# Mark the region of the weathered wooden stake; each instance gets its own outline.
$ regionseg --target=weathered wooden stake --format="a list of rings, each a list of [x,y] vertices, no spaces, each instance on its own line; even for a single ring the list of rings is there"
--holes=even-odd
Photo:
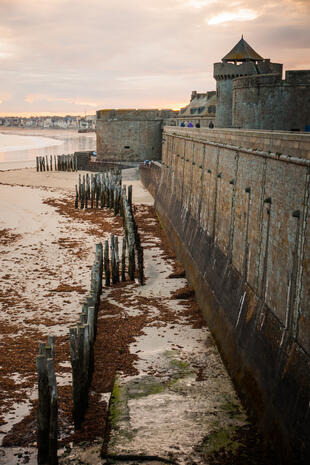
[[[129,186],[128,187],[128,203],[131,211],[132,207],[132,185],[131,185]]]
[[[75,208],[78,209],[78,196],[79,198],[78,193],[78,188],[76,184],[75,187],[75,193],[76,191],[75,200]]]
[[[142,286],[144,283],[144,260],[143,249],[141,245],[141,240],[139,232],[136,229],[136,241],[137,257],[138,265],[139,281]]]
[[[57,432],[58,410],[58,401],[56,379],[54,369],[54,352],[55,350],[54,337],[48,336],[48,346],[44,343],[39,343],[39,354],[36,360],[38,375],[38,412],[37,416],[38,432],[38,456],[37,460],[39,465],[58,465],[57,448]]]
[[[110,247],[111,251],[111,261],[112,279],[112,284],[116,284],[117,283],[116,272],[116,266],[115,251],[115,247],[114,236],[112,233],[111,238],[111,243]]]
[[[54,368],[54,362],[53,358],[49,358],[51,359],[47,359],[47,363],[48,381],[50,397],[50,410],[49,433],[49,465],[57,465],[58,463],[57,451],[58,421],[58,399],[56,379]]]
[[[78,349],[77,327],[69,328],[70,338],[70,350],[72,370],[72,378],[73,400],[73,416],[75,428],[78,429],[81,425],[83,414],[85,412],[81,412],[81,390],[82,386],[81,383],[79,366]]]
[[[115,240],[115,280],[117,284],[120,281],[119,276],[119,245],[118,238],[116,235]]]
[[[125,269],[126,271],[126,237],[123,237],[122,246],[122,255],[121,278],[124,283],[126,280]]]
[[[105,241],[104,258],[104,262],[105,280],[105,284],[106,286],[110,286],[110,272],[109,253],[109,244],[108,240]]]
[[[94,204],[94,196],[95,192],[93,191],[95,191],[94,180],[93,173],[91,176],[91,208],[93,208]]]
[[[41,465],[48,463],[49,451],[49,428],[50,406],[49,398],[48,377],[46,359],[45,355],[38,355],[36,361],[37,370],[38,374],[38,414],[37,418],[38,424],[38,464]]]

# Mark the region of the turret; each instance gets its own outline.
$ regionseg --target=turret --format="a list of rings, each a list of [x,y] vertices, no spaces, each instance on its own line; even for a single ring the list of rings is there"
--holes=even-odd
[[[261,74],[268,74],[277,73],[282,75],[282,64],[271,63],[269,59],[264,59],[244,40],[242,35],[241,40],[237,43],[229,53],[222,58],[222,62],[214,64],[214,77],[217,83],[217,100],[216,123],[216,127],[232,127],[232,80],[239,77]]]

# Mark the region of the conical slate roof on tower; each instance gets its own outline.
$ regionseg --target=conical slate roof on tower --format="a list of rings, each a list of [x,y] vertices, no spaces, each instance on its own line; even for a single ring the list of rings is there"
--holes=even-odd
[[[242,35],[241,40],[237,43],[229,53],[222,58],[223,63],[224,62],[235,61],[263,61],[264,59],[244,40]]]

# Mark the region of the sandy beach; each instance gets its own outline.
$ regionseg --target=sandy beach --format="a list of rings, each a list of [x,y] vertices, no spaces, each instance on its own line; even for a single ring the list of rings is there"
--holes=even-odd
[[[105,209],[101,223],[95,218],[96,212],[75,212],[75,218],[70,217],[70,212],[64,213],[61,209],[75,205],[73,194],[77,180],[77,174],[64,172],[50,173],[38,173],[33,169],[0,171],[0,208],[1,286],[0,302],[2,307],[0,315],[1,335],[1,342],[6,349],[7,359],[1,360],[1,366],[4,377],[2,386],[9,382],[8,390],[17,387],[14,397],[24,398],[24,407],[16,406],[16,413],[11,401],[3,400],[1,414],[10,412],[1,428],[1,435],[9,430],[13,423],[20,418],[19,412],[25,413],[33,393],[26,394],[30,381],[34,382],[33,374],[27,371],[22,353],[12,366],[11,360],[11,352],[19,341],[26,347],[36,346],[38,341],[46,339],[47,334],[58,336],[66,336],[69,325],[76,321],[83,297],[87,293],[89,282],[89,268],[93,260],[95,244],[106,239],[111,231],[122,236],[122,230],[119,218],[115,219],[112,213]],[[137,189],[137,181],[129,181],[134,187],[134,202],[144,199],[149,205],[153,200],[143,188]]]
[[[1,311],[0,316],[2,353],[1,360],[1,437],[6,433],[30,411],[36,392],[35,356],[38,342],[46,340],[48,333],[57,336],[60,347],[69,327],[76,322],[83,298],[87,291],[89,283],[89,268],[93,260],[94,249],[96,242],[103,241],[114,219],[108,211],[105,216],[106,228],[93,222],[78,217],[73,220],[68,216],[57,211],[58,206],[73,204],[72,193],[77,176],[72,173],[56,173],[44,180],[37,178],[34,169],[0,172],[0,202],[1,292],[0,297]],[[68,354],[59,358],[58,375],[61,382],[68,382],[67,368]],[[115,232],[121,233],[119,222],[115,223]]]
[[[193,415],[186,428],[177,430],[176,437],[168,433],[162,436],[160,418],[167,409],[172,412],[165,426],[167,432],[173,428],[169,422],[182,424],[182,416],[188,417],[187,407],[179,408],[181,399],[174,393],[168,406],[159,415],[157,425],[148,415],[154,416],[152,408],[146,407],[138,428],[141,436],[133,448],[132,453],[139,453],[140,448],[149,448],[151,454],[160,454],[164,439],[164,450],[181,457],[179,463],[186,463],[188,457],[195,459],[195,463],[205,463],[193,449],[204,437],[205,431],[212,430],[214,420],[213,416],[205,418],[204,409],[216,408],[222,425],[232,421],[226,407],[228,400],[240,411],[238,426],[246,424],[246,418],[216,348],[212,337],[200,315],[193,293],[184,276],[184,271],[171,249],[156,217],[152,198],[137,179],[135,169],[123,170],[123,184],[133,185],[133,203],[143,245],[146,283],[142,287],[136,282],[126,282],[104,290],[99,314],[97,339],[95,349],[95,371],[89,396],[89,409],[82,430],[74,434],[72,418],[71,371],[67,329],[78,321],[82,303],[90,285],[90,270],[94,257],[95,244],[104,241],[111,233],[123,237],[122,219],[109,210],[75,210],[74,205],[74,191],[78,178],[77,173],[55,172],[38,173],[33,169],[0,171],[0,248],[1,256],[0,327],[1,331],[0,418],[0,465],[36,464],[36,420],[37,378],[35,364],[39,341],[46,341],[48,334],[56,337],[55,367],[59,394],[59,432],[60,444],[66,447],[60,463],[65,464],[86,463],[91,464],[106,463],[99,458],[105,431],[107,408],[116,373],[118,372],[124,385],[133,379],[168,379],[171,374],[167,366],[167,354],[181,366],[191,365],[192,382],[198,385],[200,412]],[[133,424],[138,406],[132,404]],[[79,449],[82,440],[84,445]]]

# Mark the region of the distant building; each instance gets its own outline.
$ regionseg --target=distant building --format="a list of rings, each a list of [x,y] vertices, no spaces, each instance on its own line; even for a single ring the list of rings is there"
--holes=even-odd
[[[96,116],[94,115],[88,115],[80,119],[79,122],[78,127],[79,131],[94,131],[96,126]]]
[[[80,120],[85,120],[87,128],[95,129],[96,115],[88,115],[86,119],[76,116],[66,115],[65,117],[57,116],[45,116],[37,117],[39,116],[23,117],[4,117],[0,118],[0,126],[8,126],[33,128],[36,127],[50,129],[50,128],[65,129],[78,129]]]
[[[49,128],[52,127],[52,118],[50,117],[47,118],[46,117],[43,123],[43,127],[45,128]]]
[[[210,122],[215,120],[216,110],[216,91],[209,91],[205,93],[197,93],[197,91],[192,91],[190,103],[186,106],[180,109],[177,119],[178,127],[183,122],[187,123],[191,122],[194,124],[199,123],[201,127],[207,126]]]

